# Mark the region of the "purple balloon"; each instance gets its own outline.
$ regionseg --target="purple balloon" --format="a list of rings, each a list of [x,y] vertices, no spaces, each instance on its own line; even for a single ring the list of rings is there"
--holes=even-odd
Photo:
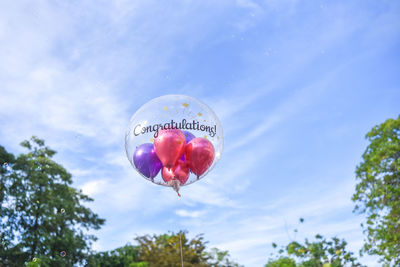
[[[195,136],[191,133],[187,131],[182,131],[182,132],[184,135],[186,140],[186,144],[188,144],[191,140],[195,138]]]
[[[187,145],[192,139],[196,138],[194,137],[196,136],[191,133],[187,131],[182,131],[182,133],[183,133],[185,137],[186,143]],[[186,154],[183,154],[180,159],[184,161],[185,161],[185,157],[184,155]]]
[[[155,152],[154,145],[150,143],[145,143],[136,148],[133,158],[134,164],[137,170],[146,177],[152,179],[156,176],[162,167],[162,164]]]

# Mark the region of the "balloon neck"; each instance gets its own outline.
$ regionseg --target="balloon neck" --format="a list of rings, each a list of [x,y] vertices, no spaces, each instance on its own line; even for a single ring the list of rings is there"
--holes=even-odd
[[[171,180],[168,184],[176,191],[179,197],[181,197],[180,192],[179,194],[180,185],[180,181],[178,180]]]

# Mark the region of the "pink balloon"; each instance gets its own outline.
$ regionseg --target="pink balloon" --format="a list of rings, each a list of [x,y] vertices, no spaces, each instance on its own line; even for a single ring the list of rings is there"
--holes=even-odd
[[[179,181],[181,186],[185,184],[188,179],[189,175],[189,168],[186,163],[182,160],[178,160],[177,164],[172,168],[169,171],[165,166],[162,170],[162,177],[164,181],[168,184],[169,182],[173,180],[177,180]]]
[[[184,134],[178,129],[165,129],[159,131],[157,137],[154,142],[155,151],[158,157],[161,161],[164,167],[171,169],[177,162],[180,157],[184,154],[186,142]]]
[[[194,138],[186,145],[185,156],[186,161],[191,171],[198,177],[207,171],[207,170],[211,165],[214,159],[214,148],[211,142],[204,138]]]

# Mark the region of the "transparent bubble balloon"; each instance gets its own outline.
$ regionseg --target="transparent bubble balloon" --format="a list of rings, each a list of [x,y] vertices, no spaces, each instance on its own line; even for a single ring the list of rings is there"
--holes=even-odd
[[[190,184],[203,178],[210,172],[220,159],[223,148],[223,131],[219,120],[215,114],[207,105],[192,97],[181,95],[166,95],[151,100],[145,104],[131,117],[125,138],[125,147],[127,156],[132,165],[139,174],[151,182],[161,185],[173,187],[179,193],[179,188]]]

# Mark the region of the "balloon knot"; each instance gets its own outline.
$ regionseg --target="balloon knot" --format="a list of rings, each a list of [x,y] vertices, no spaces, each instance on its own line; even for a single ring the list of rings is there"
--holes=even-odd
[[[180,181],[178,180],[174,180],[176,179],[169,181],[168,184],[170,186],[176,191],[179,197],[181,196],[179,192],[180,186]]]

